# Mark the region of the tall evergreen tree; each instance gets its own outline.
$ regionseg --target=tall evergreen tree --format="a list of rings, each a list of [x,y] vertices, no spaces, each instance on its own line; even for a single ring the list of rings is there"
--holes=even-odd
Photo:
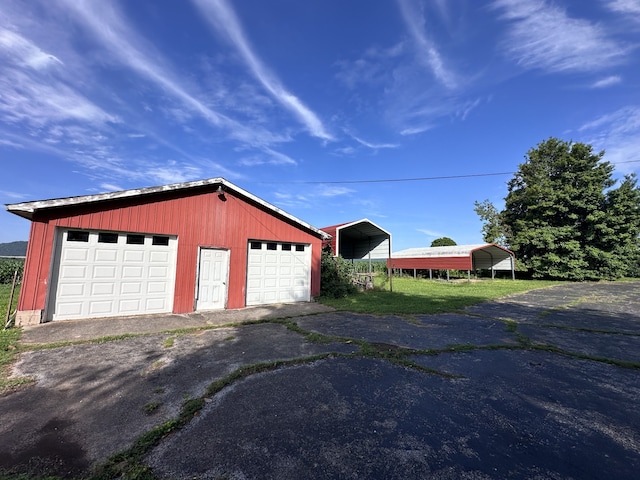
[[[610,277],[619,276],[618,271],[625,275],[637,275],[638,261],[640,254],[639,234],[640,230],[640,189],[637,185],[637,178],[635,174],[625,176],[619,187],[606,192],[605,209],[607,216],[605,221],[606,227],[601,236],[600,249],[611,252],[613,259],[603,272],[603,276]]]
[[[505,209],[496,217],[505,235],[506,244],[513,250],[536,278],[546,277],[575,280],[613,278],[624,275],[629,255],[637,252],[640,229],[640,195],[635,176],[627,176],[619,187],[614,190],[613,165],[603,160],[604,152],[594,153],[590,145],[563,141],[555,138],[550,138],[528,152],[518,171],[508,185],[508,194],[505,200]],[[476,203],[476,213],[485,213],[487,205]]]

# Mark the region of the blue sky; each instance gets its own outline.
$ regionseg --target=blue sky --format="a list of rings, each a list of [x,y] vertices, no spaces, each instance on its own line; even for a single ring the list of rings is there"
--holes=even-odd
[[[221,176],[317,227],[367,218],[393,233],[393,250],[429,245],[436,237],[449,236],[459,244],[481,243],[481,224],[473,210],[473,203],[488,198],[501,207],[507,183],[529,149],[550,137],[590,143],[616,166],[616,177],[640,169],[640,0],[349,0],[164,0],[158,1],[2,0],[0,12],[0,203],[11,203],[150,186]],[[29,222],[3,210],[0,214],[0,242],[28,239]]]

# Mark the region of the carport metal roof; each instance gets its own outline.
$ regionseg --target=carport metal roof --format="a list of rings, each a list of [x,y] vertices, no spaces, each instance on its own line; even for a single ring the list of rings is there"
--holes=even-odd
[[[393,268],[412,269],[436,269],[469,270],[484,269],[494,271],[500,270],[511,271],[513,277],[515,268],[515,254],[506,248],[495,244],[475,244],[471,245],[461,245],[438,247],[426,247],[412,248],[392,253],[392,262]]]
[[[332,236],[330,243],[334,255],[339,255],[346,259],[387,259],[391,257],[391,233],[385,230],[369,220],[365,218],[357,221],[321,228],[321,230]]]

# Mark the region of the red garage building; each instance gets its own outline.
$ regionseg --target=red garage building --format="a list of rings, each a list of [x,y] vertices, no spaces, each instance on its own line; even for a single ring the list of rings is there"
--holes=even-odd
[[[16,323],[24,325],[56,320],[158,313],[179,313],[277,303],[307,301],[320,294],[320,267],[322,243],[328,239],[329,235],[221,178],[133,190],[7,205],[8,211],[32,221]]]

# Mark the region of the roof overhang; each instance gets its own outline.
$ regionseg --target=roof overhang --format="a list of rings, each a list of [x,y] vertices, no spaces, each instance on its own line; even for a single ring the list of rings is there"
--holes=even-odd
[[[339,255],[346,259],[383,258],[388,258],[389,256],[391,241],[391,233],[365,218],[357,221],[322,228],[322,230],[333,236],[335,243],[333,246],[335,254]]]
[[[241,188],[221,177],[209,179],[136,189],[90,195],[60,198],[11,204],[6,204],[7,211],[27,219],[32,220],[36,213],[43,212],[58,208],[96,204],[116,200],[142,198],[158,194],[173,192],[190,191],[205,187],[222,188],[221,193],[226,191],[234,193],[263,207],[268,211],[308,230],[324,240],[331,238],[327,233],[305,222]]]

